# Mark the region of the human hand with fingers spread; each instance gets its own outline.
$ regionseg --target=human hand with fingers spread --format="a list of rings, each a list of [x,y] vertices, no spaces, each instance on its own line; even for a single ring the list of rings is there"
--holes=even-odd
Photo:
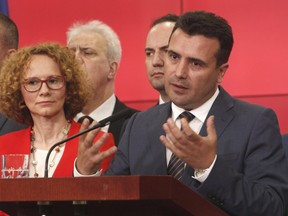
[[[170,150],[179,158],[183,160],[188,165],[195,169],[205,169],[209,167],[215,159],[217,148],[217,136],[215,127],[214,122],[214,116],[210,116],[207,121],[207,129],[208,135],[205,137],[201,136],[196,133],[190,128],[188,123],[186,119],[181,119],[181,124],[182,130],[179,130],[174,121],[170,117],[167,121],[163,126],[163,128],[167,136],[161,135],[160,139],[165,146]]]
[[[258,216],[283,215],[287,214],[288,192],[288,163],[283,149],[277,116],[273,110],[239,100],[233,97],[220,85],[229,66],[228,59],[233,46],[233,38],[232,29],[226,20],[212,13],[201,11],[185,13],[179,17],[171,33],[167,50],[165,50],[164,79],[165,90],[171,101],[151,108],[133,115],[127,123],[115,157],[105,175],[168,175],[172,176],[217,206],[224,210],[230,215],[249,215]],[[180,116],[182,115],[191,120],[191,114],[186,111],[192,111],[195,117],[190,124]],[[179,118],[182,126],[180,131],[178,124]]]
[[[113,136],[108,133],[104,133],[100,131],[100,128],[96,128],[98,129],[93,130],[88,133],[82,135],[79,139],[78,152],[76,164],[76,168],[79,173],[83,175],[90,175],[94,174],[99,170],[106,170],[108,167],[110,162],[114,156],[115,151],[116,152],[117,148],[114,144]],[[89,120],[85,119],[81,126],[80,132],[88,128],[89,126]],[[95,125],[98,122],[94,121],[91,126]],[[96,138],[96,143],[95,141]]]

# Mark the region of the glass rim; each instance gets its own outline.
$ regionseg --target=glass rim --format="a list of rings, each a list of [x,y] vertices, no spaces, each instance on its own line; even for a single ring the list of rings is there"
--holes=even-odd
[[[37,77],[33,77],[25,79],[24,80],[23,82],[22,80],[22,84],[24,88],[26,91],[31,93],[36,92],[40,90],[43,84],[44,83],[45,83],[47,87],[51,90],[58,90],[64,87],[66,82],[65,77],[64,75],[53,75],[48,77],[44,80],[43,80]],[[37,80],[41,82],[40,87],[35,90],[31,90],[27,89],[27,84],[26,82],[32,79],[33,79]],[[57,78],[61,78],[61,83],[62,85],[58,88],[51,88],[51,87],[47,82],[50,78],[54,78],[52,77]]]

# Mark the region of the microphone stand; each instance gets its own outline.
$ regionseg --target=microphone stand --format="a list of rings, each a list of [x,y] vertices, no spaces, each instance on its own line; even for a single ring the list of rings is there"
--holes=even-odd
[[[89,132],[90,131],[100,127],[102,127],[109,123],[110,122],[101,122],[100,120],[100,122],[90,128],[87,129],[63,140],[54,144],[49,150],[46,157],[45,162],[45,170],[44,177],[47,178],[48,178],[48,167],[49,159],[50,155],[54,148],[58,147],[57,146],[69,141],[70,140]],[[38,201],[37,204],[39,207],[39,214],[42,216],[47,216],[51,214],[52,213],[50,201]],[[86,202],[86,201],[79,202],[75,201],[73,203],[75,210],[74,209],[75,213],[74,215],[86,215],[85,213],[86,209],[82,206],[87,203]]]
[[[50,155],[54,149],[58,146],[75,138],[89,132],[89,131],[105,126],[105,125],[100,124],[100,122],[90,128],[87,129],[82,131],[82,132],[75,134],[54,144],[49,150],[46,157],[45,162],[45,170],[44,177],[47,178],[48,178],[48,170],[49,172],[48,167],[49,159]]]
[[[58,142],[51,147],[48,152],[45,161],[45,167],[44,178],[48,178],[48,167],[49,159],[50,155],[55,147],[69,141],[90,131],[98,128],[103,127],[107,125],[111,122],[115,121],[124,117],[132,114],[132,111],[128,109],[126,109],[119,112],[114,115],[108,117],[100,121],[95,125],[90,128],[89,128],[71,136]]]
[[[95,125],[78,133],[71,136],[61,141],[54,144],[49,150],[46,157],[45,162],[45,168],[44,177],[48,179],[48,168],[49,158],[54,148],[62,144],[91,131],[95,129],[103,127],[111,123],[112,122],[120,119],[127,116],[131,116],[132,112],[131,110],[127,109],[124,110],[119,112],[100,121]],[[86,206],[85,208],[86,201],[73,201],[74,209],[74,215],[86,215]],[[50,202],[48,201],[38,201],[37,203],[39,206],[39,211],[40,215],[45,216],[49,215],[51,212]]]

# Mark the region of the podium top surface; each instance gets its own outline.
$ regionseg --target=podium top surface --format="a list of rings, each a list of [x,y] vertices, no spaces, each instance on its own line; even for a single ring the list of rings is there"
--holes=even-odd
[[[193,212],[201,206],[202,215],[228,215],[198,194],[187,187],[174,178],[169,176],[118,176],[108,177],[104,176],[102,177],[60,178],[46,178],[8,179],[0,179],[0,202],[20,202],[43,201],[75,201],[79,200],[92,201],[128,201],[151,200],[158,201],[168,200],[189,211]]]

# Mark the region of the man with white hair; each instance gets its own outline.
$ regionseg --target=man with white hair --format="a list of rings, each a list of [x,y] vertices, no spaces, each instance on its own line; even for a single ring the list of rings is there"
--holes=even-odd
[[[116,97],[114,92],[115,88],[115,79],[120,63],[122,51],[120,42],[118,36],[109,26],[98,20],[93,20],[86,23],[75,23],[68,29],[67,36],[67,44],[68,48],[75,52],[76,57],[87,73],[88,77],[88,85],[90,86],[92,93],[90,98],[81,113],[78,114],[75,119],[77,121],[83,121],[81,117],[88,116],[94,120],[99,121],[120,111],[126,109],[131,109],[133,113],[138,111],[128,107]],[[121,129],[124,123],[127,118],[123,118],[108,125],[101,129],[110,132],[114,135],[115,144],[118,145],[120,138]]]

